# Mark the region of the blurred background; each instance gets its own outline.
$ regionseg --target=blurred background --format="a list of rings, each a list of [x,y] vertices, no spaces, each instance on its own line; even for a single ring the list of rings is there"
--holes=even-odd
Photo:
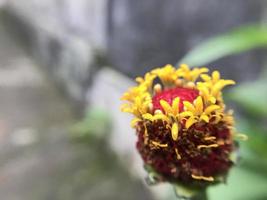
[[[184,1],[170,0],[166,1],[158,0],[21,0],[0,0],[0,199],[9,200],[89,200],[119,199],[165,200],[175,199],[173,190],[169,184],[148,187],[144,181],[145,173],[140,159],[135,149],[135,134],[129,124],[131,117],[119,111],[121,93],[134,84],[133,78],[155,67],[184,62],[194,66],[208,66],[211,70],[218,69],[226,79],[233,79],[237,81],[237,86],[226,91],[225,99],[230,107],[236,110],[237,130],[248,135],[250,140],[240,143],[241,161],[230,173],[227,184],[210,188],[208,194],[210,200],[263,200],[267,199],[267,59],[267,0],[261,0],[188,0]]]

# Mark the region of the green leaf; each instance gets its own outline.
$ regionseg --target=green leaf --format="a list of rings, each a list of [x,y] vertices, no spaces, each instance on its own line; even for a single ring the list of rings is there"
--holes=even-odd
[[[259,173],[254,172],[250,171],[240,168],[234,168],[230,173],[227,183],[226,185],[221,184],[217,186],[209,188],[209,199],[212,200],[243,200],[262,199],[266,199],[267,195],[267,181],[266,177]]]
[[[244,109],[251,114],[255,116],[267,116],[267,108],[266,104],[267,98],[267,86],[266,88],[267,83],[267,79],[265,80],[262,79],[257,81],[244,83],[237,86],[230,90],[230,91],[227,96],[227,97],[241,105],[243,109]]]
[[[241,160],[239,164],[244,168],[251,170],[249,171],[254,171],[258,173],[260,173],[264,176],[267,176],[267,149],[266,145],[267,141],[267,133],[266,135],[267,130],[265,126],[262,124],[257,121],[259,120],[253,120],[250,118],[238,118],[236,122],[237,122],[237,129],[248,136],[248,140],[246,141],[240,141],[240,147],[239,152],[241,156]]]
[[[263,47],[267,47],[267,27],[262,27],[258,25],[250,25],[248,26],[241,27],[230,32],[208,40],[202,43],[191,50],[178,64],[185,63],[191,66],[197,66],[204,65],[221,58],[230,55],[239,53],[250,50],[256,48]]]
[[[264,125],[260,123],[255,120],[249,119],[249,120],[244,118],[241,118],[237,119],[237,130],[238,130],[247,135],[249,139],[243,143],[245,146],[249,148],[249,150],[256,154],[261,160],[261,162],[262,164],[264,159],[267,164],[267,146],[266,148],[267,140],[267,133],[266,135],[267,130],[265,129],[267,129]]]

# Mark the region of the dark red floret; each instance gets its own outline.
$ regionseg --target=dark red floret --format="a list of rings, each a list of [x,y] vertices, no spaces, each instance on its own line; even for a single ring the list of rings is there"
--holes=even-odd
[[[192,184],[198,182],[204,182],[202,181],[197,181],[192,178],[192,174],[209,177],[210,176],[214,177],[218,176],[222,176],[226,174],[233,163],[230,159],[230,155],[234,148],[234,144],[231,138],[230,130],[223,124],[211,125],[197,124],[193,126],[188,130],[182,129],[180,130],[178,140],[174,141],[171,136],[170,130],[160,121],[154,122],[146,121],[145,126],[147,127],[148,135],[145,135],[145,130],[144,123],[138,123],[139,128],[137,132],[138,136],[138,140],[136,146],[145,163],[151,167],[168,181],[173,182],[179,182]],[[219,147],[198,149],[198,145],[207,145],[212,144],[215,142],[220,143]],[[154,146],[152,140],[164,144],[168,144],[168,148]],[[217,139],[213,141],[207,141],[204,139],[208,136],[213,136]],[[177,149],[182,159],[178,159],[175,149]]]
[[[216,182],[209,182],[197,180],[192,177],[192,175],[208,177],[216,177],[226,175],[229,169],[233,164],[230,158],[230,154],[234,151],[235,147],[228,125],[222,122],[216,124],[199,122],[195,124],[188,129],[185,128],[183,123],[180,123],[180,129],[178,134],[178,138],[175,142],[172,138],[171,131],[166,124],[167,123],[160,120],[154,121],[144,120],[146,121],[139,122],[136,126],[138,138],[136,146],[143,159],[145,164],[151,167],[166,180],[172,182],[177,182],[201,186],[211,184]],[[180,97],[180,111],[183,111],[183,101],[193,102],[200,93],[195,89],[183,88],[177,87],[179,88],[166,89],[155,95],[152,99],[154,110],[158,109],[163,110],[160,104],[160,100],[165,100],[171,105],[173,100],[177,97]],[[199,148],[199,145],[211,145],[216,143],[218,147]],[[163,144],[168,146],[160,146],[156,144]]]

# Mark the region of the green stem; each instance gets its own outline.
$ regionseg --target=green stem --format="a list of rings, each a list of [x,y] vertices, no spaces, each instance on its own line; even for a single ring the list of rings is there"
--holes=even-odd
[[[199,193],[190,200],[208,200],[208,197],[207,192],[208,191],[204,190],[203,191]]]

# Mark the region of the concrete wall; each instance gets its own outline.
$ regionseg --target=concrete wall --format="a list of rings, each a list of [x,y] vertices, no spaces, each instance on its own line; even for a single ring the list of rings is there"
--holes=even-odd
[[[6,2],[7,23],[9,23],[12,31],[22,41],[29,51],[44,68],[52,79],[56,81],[66,92],[74,100],[80,102],[84,101],[86,91],[93,73],[96,69],[99,56],[99,52],[104,52],[106,48],[106,33],[105,29],[106,19],[106,0],[92,0],[88,1],[84,0],[71,1],[63,0],[33,0],[21,1],[11,0]]]
[[[71,97],[79,101],[83,99],[85,91],[92,79],[94,73],[98,68],[99,57],[108,59],[111,66],[115,69],[133,78],[155,67],[164,65],[168,63],[174,64],[192,48],[206,39],[221,33],[226,32],[241,25],[252,23],[258,23],[262,21],[266,4],[264,0],[226,0],[222,1],[206,0],[190,0],[184,1],[170,0],[166,1],[158,0],[89,0],[77,0],[73,1],[67,0],[10,0],[5,2],[8,12],[17,19],[19,37],[24,38],[36,58],[48,69],[55,80],[59,82]],[[219,68],[223,75],[238,81],[256,78],[263,65],[263,56],[257,51],[226,58],[211,64],[210,68],[215,69]]]
[[[175,64],[180,59],[191,49],[203,41],[211,37],[228,31],[241,25],[252,23],[260,23],[266,4],[264,0],[224,0],[220,1],[208,0],[188,0],[184,1],[170,0],[166,1],[158,0],[134,0],[112,0],[108,33],[108,55],[113,65],[119,70],[133,77],[144,73],[148,70],[156,66],[161,66],[167,63]],[[251,53],[227,58],[211,64],[215,68],[220,68],[224,75],[239,81],[240,80],[252,79],[256,77],[260,67],[258,67],[263,65],[262,58],[259,54]]]

